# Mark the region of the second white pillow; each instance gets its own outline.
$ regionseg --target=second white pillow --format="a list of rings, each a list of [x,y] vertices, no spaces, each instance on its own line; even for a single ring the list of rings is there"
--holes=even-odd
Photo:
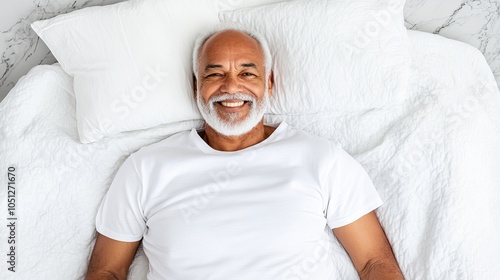
[[[403,23],[401,0],[397,0],[393,2],[369,0],[307,0],[286,2],[253,8],[218,13],[223,22],[234,22],[251,27],[263,34],[268,40],[273,56],[273,68],[275,80],[275,87],[270,114],[309,114],[323,111],[344,112],[363,110],[396,104],[404,98],[408,79],[408,72],[411,61],[408,39]]]

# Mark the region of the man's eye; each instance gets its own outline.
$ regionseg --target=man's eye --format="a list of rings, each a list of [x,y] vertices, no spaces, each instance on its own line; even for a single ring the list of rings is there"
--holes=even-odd
[[[246,76],[255,76],[255,74],[249,72],[245,72],[241,75]]]
[[[205,77],[209,78],[207,77],[216,77],[222,75],[219,73],[211,73],[213,74],[209,74]]]

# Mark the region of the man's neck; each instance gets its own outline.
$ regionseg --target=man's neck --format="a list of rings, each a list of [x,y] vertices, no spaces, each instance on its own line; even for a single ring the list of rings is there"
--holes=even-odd
[[[205,142],[211,147],[216,150],[223,151],[236,151],[241,150],[259,143],[268,138],[272,133],[276,129],[273,127],[265,126],[261,120],[253,129],[246,133],[238,136],[225,136],[217,132],[212,128],[209,125],[205,124],[205,130],[199,133],[200,135]]]

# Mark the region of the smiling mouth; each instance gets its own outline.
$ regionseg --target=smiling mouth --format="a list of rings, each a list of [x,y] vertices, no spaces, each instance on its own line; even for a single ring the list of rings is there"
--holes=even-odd
[[[240,107],[244,105],[246,103],[250,101],[237,100],[239,101],[223,101],[215,102],[225,107],[229,107],[231,108],[236,107]]]

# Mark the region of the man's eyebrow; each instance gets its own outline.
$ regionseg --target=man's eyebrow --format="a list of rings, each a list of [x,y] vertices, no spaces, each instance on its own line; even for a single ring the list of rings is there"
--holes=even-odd
[[[257,68],[255,64],[253,63],[244,63],[239,65],[242,67],[249,68]]]
[[[214,69],[223,68],[223,66],[219,64],[208,64],[205,68],[204,70],[205,72],[209,70],[210,69]],[[248,68],[257,68],[255,64],[250,62],[248,63],[244,63],[240,64],[241,67]]]
[[[224,67],[222,65],[214,64],[208,64],[205,68],[204,70],[206,71],[210,69],[220,68]]]

